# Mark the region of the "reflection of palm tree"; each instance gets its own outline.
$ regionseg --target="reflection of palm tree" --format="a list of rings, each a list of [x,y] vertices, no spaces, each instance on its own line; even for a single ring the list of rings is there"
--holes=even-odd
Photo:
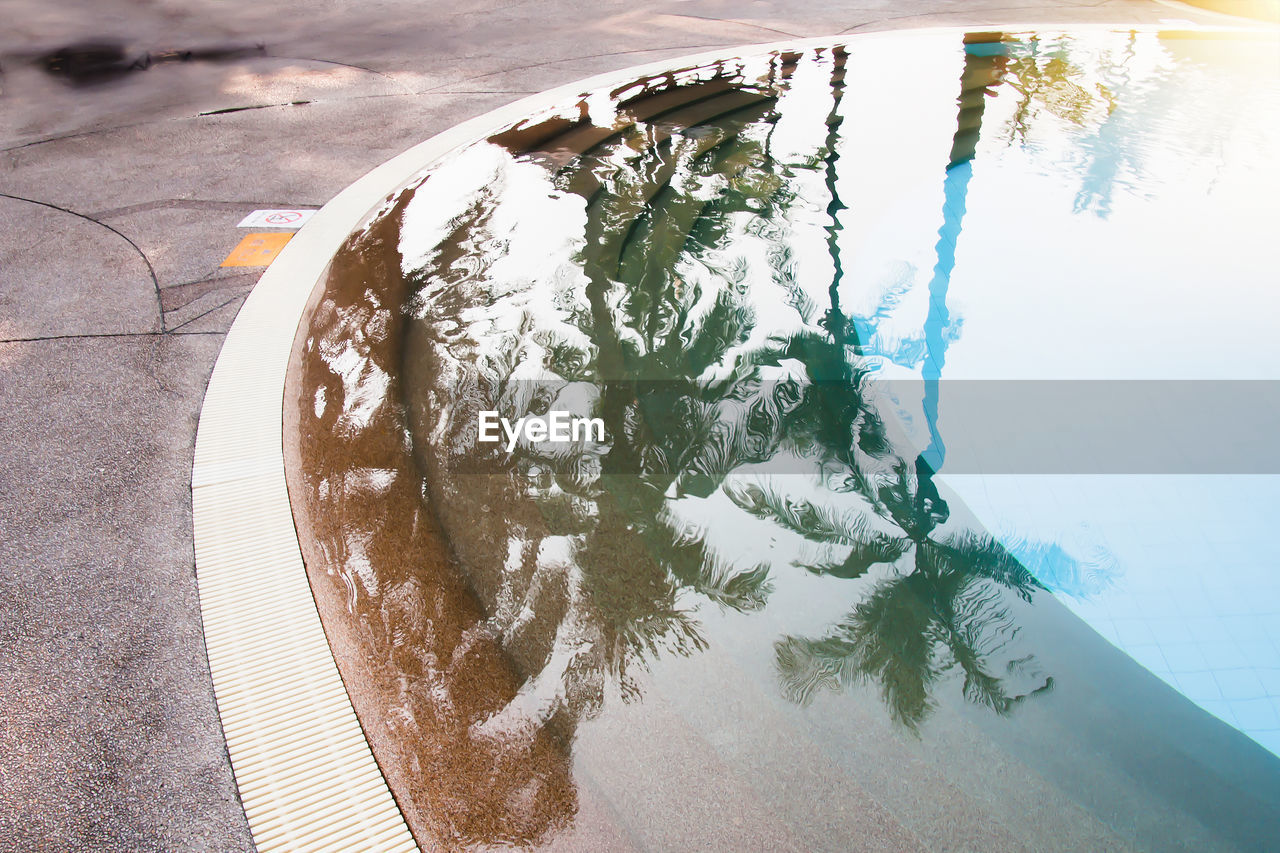
[[[806,705],[819,688],[840,689],[867,682],[877,684],[894,720],[915,731],[932,709],[931,689],[948,670],[958,668],[963,674],[964,698],[1004,715],[1030,696],[1052,689],[1052,677],[1039,677],[1031,655],[1006,662],[1004,674],[992,669],[993,660],[1017,633],[1010,610],[1003,602],[1007,577],[1025,571],[993,541],[971,536],[953,538],[944,544],[930,541],[915,545],[915,571],[878,582],[867,597],[821,639],[787,636],[775,644],[776,663],[787,697]],[[1040,683],[1033,688],[1015,694],[1009,686],[1014,677],[1029,675]],[[1032,581],[1018,594],[1028,597]]]
[[[665,490],[678,479],[692,486],[702,471],[714,491],[736,452],[719,461],[719,398],[699,385],[698,376],[744,340],[755,323],[745,294],[729,289],[704,295],[670,274],[693,229],[701,228],[700,240],[726,238],[719,224],[768,200],[781,204],[780,183],[765,169],[760,141],[741,131],[769,114],[772,98],[697,85],[683,98],[667,98],[677,113],[694,111],[717,120],[702,133],[676,133],[666,124],[623,130],[558,170],[555,182],[587,197],[587,238],[575,266],[586,274],[588,310],[570,314],[576,329],[550,327],[536,330],[545,357],[539,368],[571,366],[546,382],[511,379],[519,364],[505,351],[477,370],[459,362],[457,373],[477,376],[470,386],[479,399],[551,401],[567,380],[594,383],[597,407],[613,440],[593,476],[572,477],[576,460],[543,460],[534,449],[518,450],[513,465],[496,457],[482,465],[483,479],[464,478],[476,459],[452,439],[439,451],[424,440],[419,449],[446,521],[465,518],[477,535],[457,538],[455,546],[483,600],[492,602],[492,622],[512,658],[527,676],[523,699],[501,715],[512,722],[520,707],[537,709],[533,725],[558,729],[567,743],[578,720],[596,713],[607,675],[619,684],[624,697],[637,695],[633,671],[661,651],[688,655],[706,646],[682,592],[688,589],[731,609],[760,609],[769,593],[767,565],[741,569],[716,558],[695,533],[681,529],[663,512]],[[670,184],[681,168],[691,174],[730,176],[726,192],[713,201],[678,191]],[[473,214],[456,220],[461,231],[452,244],[476,252],[489,238],[485,205],[475,205]],[[485,285],[483,256],[444,259],[456,268],[482,272],[470,287]],[[435,350],[436,358],[460,361],[453,344]],[[529,493],[548,471],[550,481]],[[765,459],[767,444],[752,451]],[[464,431],[469,417],[454,421]],[[455,290],[448,309],[459,305]]]
[[[626,670],[665,649],[683,655],[706,646],[688,612],[675,606],[676,591],[684,587],[727,608],[748,612],[763,607],[770,590],[767,564],[740,570],[719,559],[695,532],[676,529],[663,509],[665,492],[675,481],[692,493],[710,493],[743,456],[767,459],[774,442],[757,442],[752,452],[727,445],[718,429],[724,425],[723,393],[712,394],[698,378],[744,340],[755,323],[746,295],[731,288],[717,292],[699,313],[694,311],[704,296],[673,273],[696,228],[700,245],[726,240],[721,222],[764,204],[785,204],[780,186],[764,168],[763,143],[740,136],[743,127],[768,115],[772,100],[736,107],[719,118],[718,132],[667,141],[646,151],[625,175],[614,175],[614,182],[630,185],[630,198],[646,198],[649,203],[621,205],[610,199],[594,200],[582,265],[592,280],[587,289],[593,312],[582,328],[595,348],[602,416],[613,439],[594,498],[598,521],[576,554],[594,613],[607,627],[608,668],[628,696],[637,691]],[[669,182],[677,167],[706,175],[732,175],[728,191],[713,201],[678,192]]]
[[[939,385],[952,323],[947,299],[972,171],[972,165],[981,131],[988,89],[1002,81],[1007,63],[1006,48],[999,34],[979,34],[966,37],[965,61],[958,104],[957,128],[948,160],[944,190],[943,222],[935,250],[937,261],[928,289],[930,298],[924,333],[926,355],[921,368],[925,386],[923,409],[930,436],[930,444],[921,455],[917,466],[927,466],[931,474],[941,469],[945,456],[945,445],[938,428]]]
[[[1025,42],[1010,42],[1003,83],[1017,94],[1017,103],[1005,133],[1006,142],[1026,145],[1038,110],[1043,109],[1059,119],[1081,128],[1092,125],[1112,114],[1117,104],[1115,94],[1104,83],[1088,81],[1084,68],[1070,60],[1064,44],[1055,44],[1042,55],[1042,41],[1037,37]]]
[[[1075,212],[1090,210],[1104,218],[1109,216],[1117,186],[1144,185],[1150,181],[1125,179],[1142,178],[1146,168],[1144,161],[1151,149],[1145,142],[1152,129],[1164,126],[1184,98],[1188,81],[1186,74],[1172,74],[1168,69],[1146,68],[1140,76],[1134,73],[1141,36],[1129,32],[1119,50],[1107,50],[1108,61],[1097,63],[1090,69],[1070,59],[1071,39],[1064,37],[1046,46],[1039,38],[1012,43],[1004,83],[1017,94],[1017,105],[1005,134],[1007,142],[1028,145],[1036,116],[1043,111],[1070,125],[1080,138],[1074,147],[1082,154],[1081,162],[1072,170],[1083,178],[1074,203]],[[1202,125],[1223,133],[1218,122],[1206,121]],[[1205,149],[1218,147],[1211,141]]]
[[[931,438],[929,448],[917,458],[913,470],[887,446],[878,422],[859,398],[851,406],[820,405],[818,418],[843,413],[827,436],[866,435],[866,444],[839,454],[853,472],[853,485],[902,535],[874,529],[870,514],[842,515],[804,501],[787,501],[758,486],[725,486],[730,499],[755,516],[766,518],[810,540],[848,548],[837,562],[806,566],[812,572],[848,579],[862,577],[875,566],[895,564],[910,552],[914,554],[914,571],[882,582],[827,638],[818,641],[787,637],[776,644],[777,664],[789,697],[807,703],[817,685],[846,686],[857,680],[877,681],[895,719],[914,730],[928,713],[930,686],[949,665],[958,664],[965,674],[965,697],[1005,714],[1015,702],[1004,689],[1002,680],[985,670],[985,661],[1005,644],[1000,636],[1010,631],[1008,611],[996,602],[1006,589],[1027,599],[1039,584],[1004,548],[989,538],[960,533],[937,541],[931,534],[950,514],[932,481],[946,453],[937,425],[938,386],[945,357],[949,319],[946,300],[988,88],[1003,79],[1006,48],[998,37],[967,37],[956,131],[948,161],[943,222],[936,250],[938,261],[929,287],[930,307],[925,326],[924,409]],[[842,345],[844,327],[833,287],[827,328]],[[869,473],[878,466],[862,464],[877,458],[891,462],[877,477]],[[829,211],[833,221],[840,206],[829,177],[833,201]],[[838,274],[837,241],[829,240]],[[835,383],[834,390],[855,387],[849,382]],[[853,380],[841,357],[842,374]]]
[[[900,559],[912,553],[912,570],[878,582],[869,595],[826,638],[815,640],[788,636],[776,644],[776,661],[788,698],[807,704],[818,687],[840,688],[865,680],[878,683],[895,719],[914,730],[928,713],[930,687],[946,669],[957,664],[965,674],[964,695],[971,701],[1005,714],[1015,705],[1001,678],[984,668],[1016,630],[1000,598],[1010,592],[1027,601],[1041,585],[1006,549],[988,537],[966,532],[936,540],[931,533],[945,507],[929,500],[924,513],[907,501],[890,498],[891,518],[902,525],[898,536],[876,527],[872,513],[842,513],[801,500],[792,502],[756,484],[727,484],[724,491],[744,510],[814,542],[849,549],[839,561],[804,566],[814,573],[848,579],[864,577],[876,566],[900,566]],[[882,490],[893,495],[906,495],[904,477],[898,486]],[[1028,658],[1018,663],[1024,669],[1034,665]],[[1050,686],[1049,678],[1034,693]]]
[[[734,469],[785,455],[846,473],[847,487],[870,500],[873,513],[863,520],[829,517],[828,511],[807,505],[799,518],[737,501],[761,519],[802,529],[809,538],[850,549],[839,562],[813,570],[850,579],[914,553],[911,587],[929,582],[937,587],[939,617],[910,629],[937,632],[951,601],[956,638],[978,630],[979,616],[962,607],[973,579],[1025,585],[1011,558],[987,541],[930,537],[948,513],[932,482],[932,468],[902,460],[864,394],[865,379],[834,301],[824,319],[789,269],[791,229],[802,227],[797,174],[808,169],[811,194],[826,187],[827,245],[835,245],[834,165],[844,53],[825,54],[832,108],[810,155],[782,170],[768,160],[769,133],[778,109],[771,81],[744,94],[702,82],[639,125],[592,136],[590,145],[574,149],[582,129],[569,129],[541,144],[557,156],[553,184],[586,200],[585,232],[572,259],[588,310],[565,310],[562,323],[535,330],[540,381],[530,382],[509,347],[488,347],[490,361],[451,371],[476,377],[466,401],[552,400],[569,381],[594,387],[593,414],[604,419],[609,439],[591,476],[576,476],[578,459],[550,460],[534,447],[518,448],[512,460],[496,452],[476,467],[475,446],[464,439],[475,418],[454,415],[458,435],[428,440],[423,428],[415,445],[448,526],[471,530],[454,543],[482,599],[494,602],[492,624],[521,671],[541,725],[571,728],[599,707],[607,675],[629,696],[639,689],[630,672],[661,651],[689,655],[706,645],[685,592],[743,613],[763,608],[771,591],[769,564],[731,566],[671,512],[669,496],[709,497]],[[468,270],[476,304],[487,305],[507,291],[490,291],[481,250],[495,240],[483,202],[455,221],[464,228],[452,244],[476,251],[477,257],[444,259],[456,269]],[[781,287],[802,327],[768,338],[773,319],[756,317],[757,287]],[[767,243],[768,284],[740,249],[749,236]],[[438,301],[439,323],[462,329],[456,290]],[[975,639],[968,647],[954,640],[956,658],[980,660],[985,647]],[[976,663],[972,677],[988,697],[1000,694]],[[460,362],[453,341],[434,350],[433,359]],[[698,118],[706,123],[681,130],[675,116]],[[955,580],[948,599],[942,580]],[[415,417],[430,422],[427,406]]]

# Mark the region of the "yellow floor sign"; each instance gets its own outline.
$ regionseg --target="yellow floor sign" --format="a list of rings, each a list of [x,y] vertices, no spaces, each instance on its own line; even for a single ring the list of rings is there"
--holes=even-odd
[[[222,267],[248,267],[269,266],[293,235],[289,233],[251,233],[246,235],[221,264]]]

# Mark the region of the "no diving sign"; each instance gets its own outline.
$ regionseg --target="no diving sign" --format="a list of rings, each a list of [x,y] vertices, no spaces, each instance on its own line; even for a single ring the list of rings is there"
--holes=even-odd
[[[302,209],[271,209],[269,210],[255,210],[239,222],[238,227],[245,228],[282,228],[295,229],[299,228],[314,214],[316,210]]]

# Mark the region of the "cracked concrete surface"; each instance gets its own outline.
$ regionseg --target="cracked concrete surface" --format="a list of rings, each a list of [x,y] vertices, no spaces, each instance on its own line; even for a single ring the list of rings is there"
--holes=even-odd
[[[253,849],[227,761],[204,655],[194,577],[190,514],[190,462],[201,397],[224,334],[260,271],[221,269],[219,263],[245,233],[236,222],[255,207],[318,207],[369,169],[427,137],[523,95],[593,74],[719,46],[906,27],[1078,21],[1126,22],[1223,21],[1189,7],[1143,0],[1055,3],[1038,0],[858,0],[854,2],[694,0],[633,4],[610,0],[276,3],[266,5],[233,0],[8,1],[0,41],[0,557],[0,850],[239,851]],[[167,61],[79,85],[46,74],[36,58],[82,40],[115,40],[129,57],[220,45],[236,55],[223,60]]]

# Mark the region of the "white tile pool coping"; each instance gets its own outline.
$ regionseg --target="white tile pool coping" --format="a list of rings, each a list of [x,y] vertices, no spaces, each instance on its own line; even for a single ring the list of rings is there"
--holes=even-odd
[[[878,39],[954,37],[969,31],[1235,31],[1234,27],[1199,27],[1181,23],[1165,26],[1014,24],[882,32],[723,48],[610,72],[527,97],[447,130],[372,170],[331,200],[300,230],[258,282],[227,335],[210,380],[199,421],[192,472],[193,521],[197,577],[208,660],[231,763],[256,847],[261,851],[308,850],[412,851],[418,849],[375,761],[342,682],[322,628],[303,565],[285,483],[282,436],[283,392],[293,341],[306,304],[340,245],[389,197],[450,151],[482,139],[521,119],[567,103],[592,90],[624,84],[646,75],[752,53],[806,49]]]

